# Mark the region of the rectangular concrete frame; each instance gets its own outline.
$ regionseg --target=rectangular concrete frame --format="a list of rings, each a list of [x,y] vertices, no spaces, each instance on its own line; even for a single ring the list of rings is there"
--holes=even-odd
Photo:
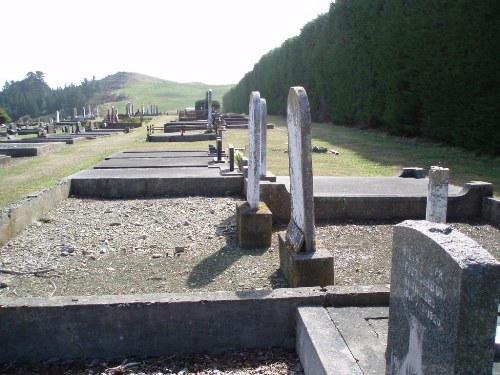
[[[0,304],[0,320],[9,324],[0,324],[0,343],[6,343],[0,352],[0,362],[19,361],[38,361],[53,358],[113,358],[131,355],[143,355],[148,356],[187,353],[215,352],[256,348],[277,347],[295,349],[296,308],[302,305],[323,305],[326,292],[312,288],[253,291],[139,295],[135,296],[93,296],[34,298],[3,298]]]

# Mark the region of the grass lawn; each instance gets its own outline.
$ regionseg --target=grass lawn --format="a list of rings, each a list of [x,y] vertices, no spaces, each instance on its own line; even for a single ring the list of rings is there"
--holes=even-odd
[[[457,149],[426,142],[390,136],[380,132],[359,130],[327,124],[313,123],[313,145],[323,146],[338,151],[340,155],[326,154],[313,154],[313,169],[315,175],[343,176],[396,176],[402,168],[414,166],[428,168],[432,165],[439,165],[450,168],[451,183],[461,186],[470,181],[484,181],[493,183],[495,188],[495,196],[500,197],[500,161]],[[139,150],[181,149],[185,148],[208,150],[208,144],[216,142],[212,141],[181,143],[146,142],[146,131],[145,126],[128,134],[103,138],[67,146],[52,154],[31,158],[16,160],[12,166],[0,168],[0,208],[4,208],[26,196],[32,192],[51,187],[63,178],[94,165],[113,153],[126,150]],[[276,175],[288,175],[287,132],[285,118],[270,116],[267,121],[275,124],[275,129],[268,131],[268,169]],[[244,130],[229,130],[224,133],[223,140],[225,148],[230,142],[236,147],[245,148],[248,143],[248,132]],[[149,124],[161,125],[175,117],[162,116],[153,119]]]

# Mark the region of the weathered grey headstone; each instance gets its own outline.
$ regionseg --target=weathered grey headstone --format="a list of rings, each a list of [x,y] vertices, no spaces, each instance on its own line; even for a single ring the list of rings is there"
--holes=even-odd
[[[426,220],[438,223],[446,223],[448,192],[449,170],[448,168],[443,168],[436,166],[431,166],[429,173],[429,179],[426,210]]]
[[[260,198],[260,188],[259,184],[260,178],[260,159],[261,155],[260,144],[261,139],[260,137],[261,129],[259,121],[261,114],[261,109],[260,93],[257,91],[253,91],[250,96],[249,107],[249,147],[248,168],[247,201],[251,208],[255,209],[258,207]]]
[[[73,118],[76,118],[77,116],[77,108],[73,108]]]
[[[82,116],[84,119],[86,115],[86,111],[85,107],[82,107]]]
[[[386,374],[491,374],[494,356],[494,342],[497,318],[500,264],[483,248],[466,236],[446,225],[427,221],[406,221],[394,227],[388,340],[386,355]]]
[[[259,91],[255,91],[250,94],[249,107],[249,148],[247,190],[247,201],[240,205],[236,205],[237,229],[239,247],[267,247],[271,245],[272,237],[272,213],[264,202],[260,202],[260,157],[261,157],[260,144],[261,140],[260,135],[261,101]]]
[[[265,178],[267,171],[267,104],[265,99],[261,98],[260,101],[260,114],[259,118],[260,134],[260,176]]]
[[[289,172],[290,176],[291,210],[291,218],[287,234],[287,238],[291,243],[296,251],[303,251],[310,252],[315,251],[316,246],[315,239],[314,214],[313,181],[312,159],[311,152],[311,124],[310,109],[306,91],[301,87],[292,87],[289,92],[287,111],[288,135]],[[301,245],[303,242],[303,249]]]
[[[291,287],[322,286],[333,285],[334,277],[333,256],[327,249],[317,249],[315,241],[314,211],[313,181],[311,147],[311,122],[309,104],[306,92],[302,87],[292,87],[289,92],[287,112],[290,180],[291,210],[291,218],[286,232],[278,233],[280,260],[280,267]]]

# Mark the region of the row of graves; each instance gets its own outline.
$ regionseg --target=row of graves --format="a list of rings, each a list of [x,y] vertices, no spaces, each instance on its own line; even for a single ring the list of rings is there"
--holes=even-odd
[[[250,94],[248,123],[249,139],[247,178],[235,171],[234,146],[229,146],[227,156],[223,151],[221,138],[212,152],[196,150],[152,151],[129,151],[113,155],[95,168],[72,176],[72,195],[104,198],[126,198],[173,195],[224,195],[245,193],[245,201],[235,207],[237,241],[240,248],[263,248],[271,246],[274,219],[287,217],[288,223],[286,230],[278,233],[280,268],[292,288],[275,298],[263,296],[270,291],[257,291],[249,297],[237,293],[233,305],[220,294],[183,297],[154,296],[150,303],[147,296],[140,296],[140,309],[133,307],[139,302],[122,303],[116,295],[112,301],[81,302],[91,306],[93,311],[110,310],[111,304],[120,324],[99,325],[107,332],[97,335],[107,342],[100,349],[123,345],[118,341],[120,328],[127,325],[130,335],[137,334],[127,351],[145,353],[139,338],[151,336],[160,341],[158,327],[169,321],[171,331],[161,333],[161,339],[175,338],[175,345],[187,345],[191,325],[198,327],[197,339],[190,344],[190,350],[206,340],[214,351],[223,340],[226,348],[236,340],[242,345],[247,336],[259,343],[257,335],[265,335],[285,325],[296,337],[296,349],[306,374],[489,374],[500,369],[494,368],[499,295],[500,263],[476,242],[446,224],[450,202],[449,169],[432,166],[428,179],[418,179],[418,184],[426,183],[425,220],[406,220],[403,213],[392,213],[405,219],[393,229],[390,293],[386,301],[372,294],[355,305],[348,304],[358,295],[337,301],[324,300],[291,309],[296,302],[287,300],[285,309],[278,312],[280,321],[263,324],[277,312],[269,312],[267,305],[277,306],[287,293],[305,293],[326,293],[334,285],[335,265],[331,251],[316,242],[315,223],[320,209],[312,170],[311,119],[307,93],[301,86],[289,89],[287,108],[289,169],[288,192],[274,202],[269,191],[281,184],[281,179],[267,171],[267,104],[257,91]],[[143,314],[162,315],[157,321],[151,318],[146,325],[126,324],[128,317],[145,320]],[[91,344],[77,340],[74,331],[71,336],[79,346],[81,355],[93,355]],[[76,331],[88,314],[81,313],[74,324],[69,316],[64,316]],[[362,197],[361,209],[367,216],[370,204],[379,204],[376,196],[371,202]],[[409,214],[413,200],[394,199]],[[179,304],[182,318],[176,316],[175,299],[189,299]],[[391,189],[408,186],[388,180]],[[345,194],[339,199],[345,207],[350,204]],[[197,298],[201,301],[194,307],[188,302]],[[253,319],[244,318],[254,312],[260,316]],[[250,299],[263,310],[252,309]],[[337,209],[335,199],[330,211]],[[280,340],[280,334],[274,334],[273,339]],[[181,327],[182,332],[173,331],[175,327]],[[221,324],[225,329],[214,329]],[[58,307],[54,313],[64,310]]]
[[[81,120],[58,120],[59,112],[56,112],[56,122],[43,123],[39,122],[36,126],[31,127],[25,126],[21,128],[9,128],[2,136],[0,140],[0,166],[9,166],[11,158],[40,156],[59,150],[67,145],[71,145],[104,137],[123,134],[131,129],[128,124],[119,124],[120,126],[103,127],[94,121],[86,120],[86,127]]]
[[[371,307],[341,309],[337,308],[309,307],[299,308],[297,350],[307,374],[492,374],[495,352],[499,295],[500,263],[476,242],[446,224],[449,170],[441,167],[431,167],[429,173],[426,212],[426,220],[407,220],[394,227],[389,308]],[[334,258],[327,249],[318,247],[315,238],[312,162],[311,153],[311,124],[308,99],[305,90],[300,87],[291,87],[288,99],[288,142],[290,177],[291,216],[286,231],[278,233],[279,239],[280,267],[292,287],[318,286],[334,285]],[[257,91],[250,95],[250,145],[248,165],[247,201],[236,208],[238,241],[241,247],[265,247],[271,245],[272,225],[272,211],[260,198],[260,182],[266,178],[265,159],[265,138],[262,125],[266,104]],[[367,322],[371,321],[384,322],[376,328]]]
[[[160,127],[148,126],[147,133],[147,141],[154,142],[185,142],[205,140],[215,140],[220,137],[223,131],[233,129],[248,129],[249,120],[249,116],[242,114],[217,112],[212,105],[212,91],[210,88],[206,93],[205,103],[207,103],[207,108],[204,110],[191,110],[179,111],[179,120],[173,120],[164,124],[163,128]],[[274,124],[267,124],[268,128],[273,128]]]

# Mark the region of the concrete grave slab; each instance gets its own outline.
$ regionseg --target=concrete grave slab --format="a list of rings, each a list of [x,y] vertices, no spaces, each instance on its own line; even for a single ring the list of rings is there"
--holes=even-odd
[[[56,138],[38,137],[24,138],[26,139],[8,140],[4,142],[6,143],[47,143],[62,142],[68,144],[73,144],[83,142],[86,140],[84,136],[80,136],[76,137],[62,137]]]
[[[26,157],[39,156],[52,151],[58,150],[64,147],[64,143],[14,143],[0,142],[0,154],[9,156],[14,157]]]
[[[106,160],[111,159],[116,159],[139,158],[188,158],[207,157],[208,153],[207,151],[200,150],[196,151],[182,150],[177,151],[147,151],[125,152],[119,152],[105,158]]]
[[[154,197],[171,195],[180,196],[198,195],[209,196],[240,195],[243,189],[243,177],[231,175],[222,176],[219,168],[195,167],[180,167],[176,168],[141,168],[119,169],[93,169],[83,171],[69,177],[71,181],[71,194],[78,196],[108,198]]]
[[[203,157],[190,158],[179,157],[161,158],[119,158],[109,159],[95,165],[93,169],[105,169],[128,168],[165,168],[188,167],[207,167],[211,158],[207,156]]]

